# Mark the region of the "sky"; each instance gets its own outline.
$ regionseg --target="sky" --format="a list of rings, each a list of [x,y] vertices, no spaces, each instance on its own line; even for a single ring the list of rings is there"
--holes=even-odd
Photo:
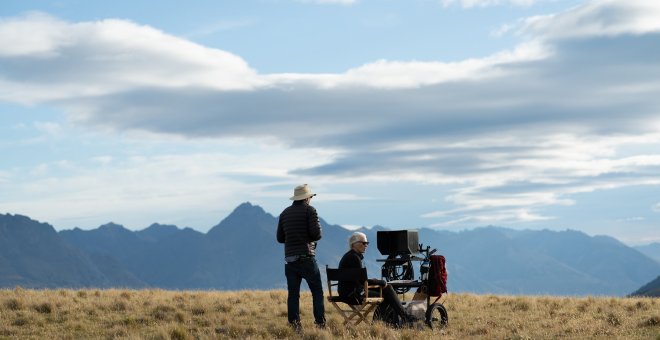
[[[111,221],[137,231],[157,222],[208,231],[242,202],[252,202],[276,217],[290,202],[294,186],[307,182],[318,195],[311,201],[325,221],[350,227],[379,225],[391,228],[432,228],[457,231],[492,225],[516,229],[580,230],[590,235],[610,235],[631,246],[660,241],[660,2],[643,0],[301,0],[171,1],[2,0],[0,14],[0,213],[23,214],[61,229],[92,229]]]

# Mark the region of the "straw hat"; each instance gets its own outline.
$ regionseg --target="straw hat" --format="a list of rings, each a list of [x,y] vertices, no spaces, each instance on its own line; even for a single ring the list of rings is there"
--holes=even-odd
[[[312,192],[311,188],[306,184],[305,184],[295,187],[294,191],[294,195],[290,199],[295,201],[304,199],[315,196],[316,194]]]

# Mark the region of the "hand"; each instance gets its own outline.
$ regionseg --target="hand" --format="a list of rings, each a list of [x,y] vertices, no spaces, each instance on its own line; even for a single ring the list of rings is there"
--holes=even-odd
[[[317,242],[312,242],[308,243],[308,248],[311,252],[311,250],[315,250],[317,246]]]

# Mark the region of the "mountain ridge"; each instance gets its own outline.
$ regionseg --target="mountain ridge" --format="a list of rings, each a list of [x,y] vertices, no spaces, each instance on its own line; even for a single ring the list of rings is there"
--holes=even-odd
[[[283,246],[275,241],[277,218],[256,205],[246,202],[241,204],[205,234],[193,229],[155,223],[140,231],[131,231],[116,223],[108,223],[91,230],[71,229],[58,232],[26,217],[22,221],[42,229],[77,253],[88,266],[86,273],[96,280],[76,281],[75,277],[62,281],[73,287],[95,286],[102,287],[119,286],[133,288],[154,287],[168,289],[279,289],[287,287],[283,272]],[[450,275],[449,290],[481,293],[577,295],[627,295],[660,274],[660,264],[609,236],[589,236],[578,231],[523,231],[491,226],[456,232],[419,228],[419,241],[438,249],[438,253],[446,256]],[[324,236],[319,243],[316,259],[323,274],[325,265],[335,267],[348,247],[346,240],[352,231],[320,219]],[[35,276],[12,281],[11,260],[0,251],[0,281],[1,286],[21,284],[32,287],[56,287],[48,278]],[[374,241],[364,257],[370,277],[379,277],[381,265],[376,260],[381,258]],[[381,227],[361,228],[373,242]]]
[[[631,294],[631,296],[639,296],[656,297],[660,297],[660,274],[659,276],[650,282],[646,284]]]
[[[650,244],[638,246],[632,247],[637,250],[660,263],[660,243],[656,242]]]

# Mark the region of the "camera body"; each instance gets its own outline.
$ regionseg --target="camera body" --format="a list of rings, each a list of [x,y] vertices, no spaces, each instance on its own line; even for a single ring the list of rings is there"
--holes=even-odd
[[[377,248],[382,255],[404,255],[417,254],[419,251],[419,238],[417,230],[398,230],[394,231],[377,231]]]

